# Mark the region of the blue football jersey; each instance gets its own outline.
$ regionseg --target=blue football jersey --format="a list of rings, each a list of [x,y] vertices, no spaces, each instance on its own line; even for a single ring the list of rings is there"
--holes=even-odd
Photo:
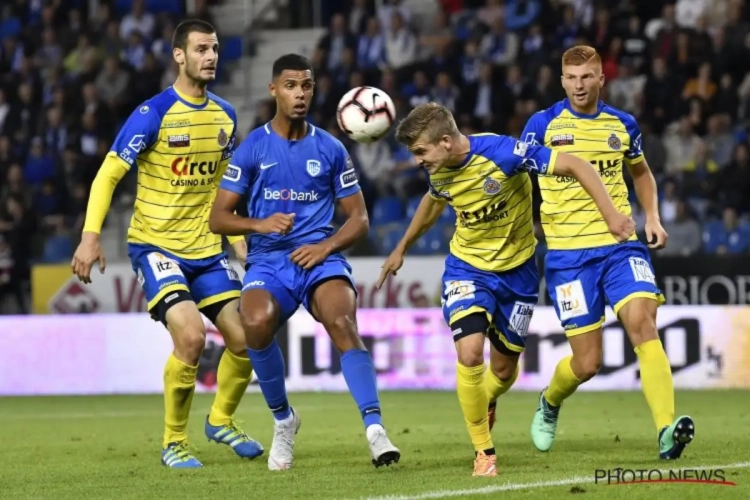
[[[293,230],[287,235],[271,234],[254,234],[250,235],[248,261],[261,255],[280,250],[291,251],[302,245],[316,243],[328,238],[333,232],[332,220],[334,215],[336,200],[357,194],[360,188],[353,164],[343,144],[327,132],[308,124],[308,134],[300,140],[290,141],[278,135],[269,123],[252,131],[236,150],[220,184],[220,188],[248,197],[248,214],[250,218],[263,219],[277,213],[296,214]]]

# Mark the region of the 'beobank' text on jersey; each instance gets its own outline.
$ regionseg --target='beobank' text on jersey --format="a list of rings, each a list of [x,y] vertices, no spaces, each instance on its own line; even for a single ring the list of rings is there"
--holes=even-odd
[[[183,95],[171,87],[146,102],[134,111],[120,131],[108,156],[119,160],[126,168],[137,167],[137,189],[133,215],[128,232],[128,243],[147,244],[167,250],[177,256],[192,259],[200,259],[220,254],[222,250],[221,237],[209,232],[208,219],[212,203],[218,190],[218,183],[234,151],[236,120],[235,111],[229,103],[210,93],[199,99]]]
[[[644,158],[641,148],[641,134],[635,120],[631,115],[600,102],[596,114],[586,115],[575,112],[571,107],[567,98],[548,109],[531,116],[521,138],[530,144],[541,144],[556,150],[575,155],[589,161],[599,173],[615,206],[624,214],[631,215],[628,191],[623,175],[623,166],[641,162]],[[547,177],[539,176],[539,183],[542,199],[541,220],[549,249],[584,249],[616,244],[617,240],[610,232],[593,200],[585,191],[576,179],[569,177]],[[637,240],[635,233],[629,240]]]
[[[450,253],[477,269],[493,272],[502,272],[518,267],[534,255],[536,244],[536,239],[533,232],[532,205],[532,186],[528,172],[536,172],[542,175],[552,175],[557,158],[557,153],[539,145],[529,145],[510,137],[491,134],[469,135],[470,151],[465,162],[460,166],[443,169],[429,176],[430,188],[429,192],[432,199],[446,201],[454,208],[457,217],[456,230],[450,244]]]
[[[336,200],[357,194],[360,188],[352,162],[343,144],[328,133],[308,123],[308,134],[300,140],[291,141],[279,136],[269,123],[256,129],[239,145],[219,187],[241,195],[248,195],[248,213],[250,218],[263,219],[277,213],[295,214],[293,230],[287,235],[271,234],[250,234],[248,261],[268,252],[283,250],[293,250],[300,246],[319,242],[329,237],[333,232],[332,223]]]

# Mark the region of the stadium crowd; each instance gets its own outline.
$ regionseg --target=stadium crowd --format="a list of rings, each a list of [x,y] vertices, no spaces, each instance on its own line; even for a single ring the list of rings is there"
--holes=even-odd
[[[604,96],[609,103],[633,114],[641,125],[645,154],[660,184],[661,218],[672,239],[663,254],[726,253],[750,252],[750,229],[743,222],[750,213],[750,145],[747,132],[750,121],[750,9],[740,0],[619,1],[569,0],[435,0],[440,6],[436,19],[421,19],[401,0],[382,1],[354,0],[346,11],[335,14],[312,56],[317,80],[311,120],[345,140],[336,126],[335,111],[340,97],[351,87],[366,84],[380,87],[394,99],[400,118],[418,103],[434,100],[453,110],[464,133],[491,132],[520,136],[528,116],[564,97],[558,80],[560,55],[577,42],[594,45],[602,55],[607,83]],[[0,21],[0,295],[22,296],[32,261],[67,262],[81,230],[89,186],[122,121],[137,104],[170,85],[176,76],[171,57],[171,33],[182,12],[150,14],[138,0],[128,12],[104,4],[91,13],[83,0],[3,2]],[[365,190],[373,224],[379,226],[376,251],[387,252],[427,186],[412,157],[391,138],[371,145],[348,144]],[[448,216],[443,224],[425,238],[417,252],[445,251],[452,222]],[[257,124],[269,120],[274,111],[271,101],[259,105]],[[196,1],[197,11],[187,15],[212,21],[206,1]],[[634,216],[642,229],[644,218],[633,195]],[[121,189],[132,190],[135,182],[124,182]],[[540,252],[544,252],[543,235],[539,230]]]

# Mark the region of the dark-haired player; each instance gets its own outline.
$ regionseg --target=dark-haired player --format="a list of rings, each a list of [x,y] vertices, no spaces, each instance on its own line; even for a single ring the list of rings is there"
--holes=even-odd
[[[162,464],[175,468],[194,468],[202,465],[188,450],[186,428],[196,381],[197,366],[206,341],[202,313],[212,321],[223,335],[226,348],[218,366],[216,398],[205,424],[205,433],[210,440],[229,445],[242,458],[253,458],[263,454],[263,447],[238,428],[232,418],[251,377],[252,368],[246,354],[244,334],[238,312],[241,283],[222,249],[221,238],[208,230],[208,216],[220,179],[235,148],[236,112],[229,103],[206,91],[206,85],[215,78],[219,46],[214,27],[202,21],[192,20],[181,24],[174,30],[173,57],[179,65],[179,75],[173,86],[139,106],[123,126],[93,183],[81,242],[72,260],[73,272],[85,283],[90,282],[92,265],[97,261],[103,273],[106,261],[98,238],[116,185],[133,166],[137,168],[138,183],[133,215],[128,233],[128,249],[133,268],[143,288],[152,317],[164,323],[173,338],[174,350],[167,362],[164,373],[165,423]],[[242,237],[230,240],[238,257],[243,260],[248,249]]]
[[[626,241],[617,241],[606,229],[606,224],[577,180],[572,178],[552,180],[539,177],[542,199],[541,218],[549,250],[545,259],[546,282],[557,313],[570,343],[572,354],[559,362],[549,385],[541,395],[531,428],[532,441],[539,450],[548,451],[553,444],[561,405],[578,387],[596,374],[602,362],[602,327],[605,316],[605,305],[609,304],[623,325],[633,345],[639,364],[642,389],[656,426],[661,459],[677,459],[694,435],[694,423],[688,415],[675,418],[673,381],[670,364],[658,335],[656,320],[657,306],[665,300],[656,284],[648,250],[634,235]],[[633,116],[599,101],[599,94],[604,82],[600,57],[593,47],[577,46],[567,50],[562,57],[562,84],[568,98],[530,117],[523,136],[530,145],[545,145],[562,152],[573,153],[589,161],[602,178],[618,209],[629,215],[631,210],[627,188],[623,176],[623,166],[627,167],[633,178],[636,194],[647,216],[645,230],[653,248],[663,248],[668,236],[660,224],[656,183],[641,149],[641,134]]]
[[[349,156],[341,143],[326,132],[306,122],[306,115],[313,95],[314,78],[310,61],[301,56],[292,54],[276,59],[269,89],[277,104],[277,112],[272,121],[253,131],[238,148],[225,174],[210,217],[211,231],[228,235],[251,235],[240,312],[246,331],[249,353],[265,399],[275,418],[274,436],[268,460],[269,470],[289,469],[293,461],[294,437],[300,425],[299,414],[289,405],[286,392],[284,360],[274,337],[276,331],[302,304],[324,326],[341,355],[342,372],[363,419],[374,466],[387,465],[398,461],[401,453],[390,441],[382,424],[374,365],[357,332],[355,290],[350,267],[340,252],[367,234],[369,225],[363,196]],[[347,221],[337,232],[331,224],[337,203],[346,215]],[[234,208],[243,195],[248,195],[248,219],[234,214]]]

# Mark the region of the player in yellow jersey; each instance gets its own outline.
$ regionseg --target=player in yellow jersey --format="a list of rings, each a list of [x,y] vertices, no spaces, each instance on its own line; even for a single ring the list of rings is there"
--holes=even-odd
[[[532,440],[539,450],[548,451],[553,443],[561,404],[581,384],[596,375],[602,361],[602,329],[606,304],[610,305],[628,333],[639,362],[642,388],[656,425],[661,459],[679,458],[685,446],[694,438],[694,424],[689,416],[674,418],[674,392],[670,365],[658,335],[656,324],[656,308],[664,299],[656,284],[648,250],[634,235],[625,243],[613,238],[593,201],[576,179],[539,177],[542,199],[541,218],[549,250],[545,260],[546,282],[557,313],[568,337],[573,354],[561,360],[548,387],[543,391],[531,428]],[[562,83],[568,98],[532,116],[526,126],[523,137],[530,147],[541,145],[580,156],[590,162],[602,178],[618,209],[629,215],[631,211],[622,169],[625,165],[633,178],[636,194],[647,215],[645,229],[651,248],[663,248],[668,238],[659,221],[656,183],[641,150],[641,134],[633,116],[598,101],[604,81],[600,57],[592,47],[575,46],[564,53]]]
[[[395,274],[402,265],[406,250],[436,222],[448,203],[456,210],[457,224],[445,265],[442,299],[444,316],[452,331],[457,353],[457,385],[458,397],[476,454],[473,476],[493,477],[497,474],[494,448],[490,434],[488,405],[509,389],[518,375],[518,359],[525,346],[524,339],[538,297],[539,277],[534,258],[536,242],[533,232],[531,183],[528,172],[577,178],[597,202],[615,239],[626,240],[634,231],[632,219],[616,210],[599,176],[583,159],[536,145],[531,146],[510,137],[491,134],[464,136],[458,130],[451,112],[434,102],[416,107],[399,125],[396,134],[397,140],[408,147],[429,175],[429,192],[423,198],[405,234],[384,265],[377,286],[381,286],[389,274]],[[490,370],[485,373],[484,355],[485,335],[491,342]]]
[[[172,468],[193,468],[203,466],[188,450],[186,428],[196,381],[197,366],[205,344],[205,331],[201,312],[214,323],[223,335],[226,348],[218,366],[216,398],[205,424],[206,435],[211,440],[229,445],[242,458],[253,458],[263,453],[263,447],[240,430],[233,421],[233,415],[248,385],[252,372],[238,310],[241,282],[222,249],[222,239],[208,230],[208,217],[222,177],[235,148],[236,113],[229,103],[206,91],[206,85],[215,78],[218,59],[218,40],[214,27],[202,21],[192,20],[181,23],[174,32],[173,55],[179,66],[179,75],[173,86],[139,106],[123,126],[93,183],[81,242],[72,260],[73,272],[85,283],[90,282],[92,265],[97,262],[102,273],[106,262],[98,239],[116,185],[133,166],[137,169],[138,182],[134,212],[128,233],[129,256],[146,296],[151,317],[164,323],[173,338],[174,350],[165,367],[165,430],[161,463]],[[244,240],[238,236],[231,241],[239,259],[244,261],[247,248]]]

